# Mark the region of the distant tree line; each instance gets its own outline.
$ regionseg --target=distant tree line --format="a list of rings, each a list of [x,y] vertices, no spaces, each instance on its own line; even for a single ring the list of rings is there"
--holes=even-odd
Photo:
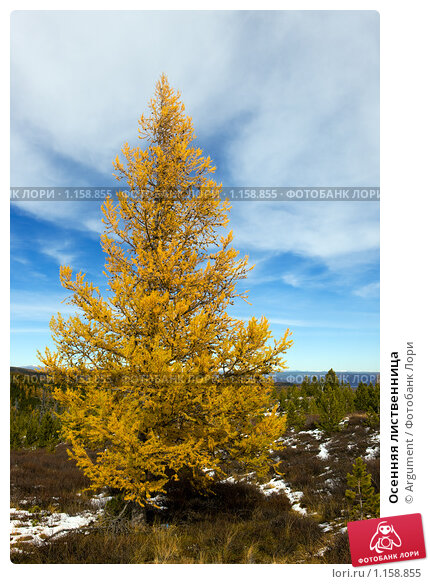
[[[279,403],[279,410],[286,416],[286,428],[293,428],[298,431],[305,428],[309,416],[316,416],[316,426],[327,433],[339,430],[345,417],[355,412],[366,413],[366,424],[376,427],[379,423],[380,383],[368,384],[361,382],[354,391],[350,385],[341,382],[332,368],[323,379],[305,377],[301,385],[276,384],[272,398]],[[52,397],[47,384],[36,375],[12,373],[10,387],[10,439],[12,448],[35,447],[52,447],[59,443],[61,426],[58,416],[58,405]]]
[[[10,381],[10,446],[14,449],[26,447],[52,447],[59,443],[61,424],[56,414],[57,406],[45,384],[35,375],[12,373]]]
[[[309,415],[314,415],[318,418],[316,423],[319,428],[327,432],[331,432],[339,430],[345,417],[355,412],[366,413],[366,423],[374,427],[379,423],[380,383],[366,384],[360,382],[356,390],[352,389],[350,385],[340,381],[334,370],[330,369],[325,377],[319,380],[315,375],[312,380],[306,376],[301,385],[289,386],[277,384],[274,391],[274,397],[279,403],[280,410],[286,414],[286,420],[287,428],[293,428],[298,431],[304,428]]]

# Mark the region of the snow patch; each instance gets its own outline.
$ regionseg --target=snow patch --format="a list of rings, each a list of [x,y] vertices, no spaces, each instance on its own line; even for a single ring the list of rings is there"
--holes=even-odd
[[[108,501],[112,499],[113,497],[103,493],[96,495],[92,498],[91,497],[90,501],[97,509],[103,509]]]
[[[288,483],[286,483],[282,477],[277,477],[266,483],[257,485],[263,495],[268,496],[275,493],[285,493],[289,500],[292,506],[292,509],[303,515],[307,514],[306,508],[302,507],[299,503],[305,493],[298,491],[293,491]],[[219,482],[224,483],[232,484],[238,482],[242,482],[247,480],[256,473],[250,473],[248,474],[237,478],[230,476]]]
[[[329,457],[329,453],[327,449],[327,444],[330,442],[328,441],[325,443],[321,443],[319,447],[319,451],[317,455],[317,457],[321,458],[322,459],[326,459]]]
[[[315,554],[318,556],[323,557],[325,553],[329,548],[327,546],[322,548]]]
[[[70,530],[82,528],[96,522],[100,517],[107,502],[113,498],[103,491],[89,500],[95,510],[88,510],[76,515],[70,515],[66,513],[55,512],[51,513],[45,510],[35,513],[22,509],[10,508],[10,514],[11,518],[10,525],[10,542],[12,547],[21,542],[27,542],[35,544],[40,544],[49,537],[53,536],[63,530]],[[59,497],[53,497],[54,501]],[[64,535],[68,532],[64,531]]]
[[[295,438],[292,436],[288,437],[282,437],[278,438],[275,442],[277,444],[288,446],[295,448]]]
[[[165,501],[165,497],[163,495],[159,494],[157,495],[152,497],[147,500],[152,503],[156,508],[160,510],[164,510],[168,508],[164,505]]]
[[[371,446],[367,447],[366,452],[364,458],[367,460],[371,460],[377,458],[379,455],[379,445],[375,445],[377,446]]]
[[[306,434],[312,436],[318,440],[320,440],[323,434],[322,431],[318,429],[313,429],[315,430],[300,431],[299,434]]]
[[[100,512],[86,511],[78,515],[72,516],[65,513],[52,513],[42,512],[39,518],[27,511],[11,508],[10,535],[10,542],[12,547],[21,542],[25,541],[30,543],[41,544],[46,538],[50,537],[63,530],[70,530],[84,527],[93,523],[98,519]]]
[[[274,479],[265,484],[259,485],[260,489],[265,496],[268,496],[274,493],[284,492],[287,496],[289,500],[292,505],[292,509],[299,513],[303,515],[307,514],[306,508],[302,507],[299,502],[303,498],[304,493],[300,491],[293,491],[288,483],[287,483],[280,477],[275,479]]]

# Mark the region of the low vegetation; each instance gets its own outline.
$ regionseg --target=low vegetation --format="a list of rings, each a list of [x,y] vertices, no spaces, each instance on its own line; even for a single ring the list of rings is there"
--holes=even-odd
[[[299,431],[305,427],[310,415],[319,428],[329,433],[338,431],[341,427],[345,417],[353,413],[358,412],[366,414],[366,423],[376,428],[379,424],[380,383],[372,384],[360,383],[354,391],[349,384],[341,383],[333,369],[330,369],[325,377],[319,380],[315,377],[311,380],[306,376],[301,386],[276,383],[272,398],[278,402],[280,410],[286,413],[287,419],[287,426]]]
[[[378,516],[379,468],[379,434],[369,408],[376,404],[367,397],[360,412],[354,402],[349,401],[349,412],[330,431],[320,422],[323,417],[316,398],[324,391],[325,384],[320,382],[312,388],[305,382],[303,387],[277,386],[273,397],[286,412],[290,411],[284,433],[271,455],[271,469],[265,480],[259,483],[250,476],[233,476],[228,480],[214,484],[210,494],[197,493],[186,475],[171,485],[166,495],[157,499],[144,516],[139,505],[132,504],[124,511],[125,504],[120,491],[113,489],[97,492],[89,490],[90,482],[68,457],[66,445],[53,437],[48,444],[26,443],[26,433],[21,433],[11,453],[11,502],[14,524],[11,558],[14,563],[350,563],[346,522],[358,518],[358,510],[364,510],[364,517]],[[16,377],[12,380],[11,407],[19,416],[21,404],[28,419],[39,414],[42,408],[55,419],[55,405],[38,387],[27,387],[22,379],[18,385]],[[79,518],[86,514],[92,519],[82,527],[56,534],[64,517]],[[366,385],[360,392],[345,388],[356,399],[373,394]],[[39,538],[32,536],[31,527],[20,530],[20,525],[39,526]],[[25,399],[17,395],[18,387],[25,391]],[[41,529],[49,521],[56,529]]]
[[[41,376],[34,372],[24,372],[12,369],[10,383],[10,444],[13,449],[29,447],[53,447],[59,442],[60,424],[57,414],[57,406],[46,386],[41,380]]]

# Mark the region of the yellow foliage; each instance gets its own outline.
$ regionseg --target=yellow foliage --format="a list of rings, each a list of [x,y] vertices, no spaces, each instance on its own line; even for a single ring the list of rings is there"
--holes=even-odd
[[[281,356],[292,343],[288,329],[281,340],[272,342],[267,319],[243,321],[230,317],[227,310],[236,298],[247,298],[236,290],[237,281],[246,277],[248,257],[238,259],[239,252],[231,247],[232,233],[224,237],[219,234],[228,222],[229,203],[220,199],[221,186],[208,177],[215,171],[212,161],[191,144],[195,136],[191,119],[184,114],[184,106],[163,75],[156,87],[155,97],[150,103],[150,116],[140,118],[139,136],[147,142],[145,150],[123,146],[124,164],[117,157],[114,162],[118,180],[126,180],[131,192],[118,192],[118,203],[108,200],[102,206],[105,228],[101,241],[106,256],[105,271],[109,291],[107,299],[81,272],[73,276],[71,268],[64,265],[59,272],[62,285],[71,293],[69,300],[80,312],[66,320],[59,314],[50,321],[57,352],[38,355],[54,381],[56,398],[63,408],[62,421],[70,452],[96,488],[108,486],[123,490],[126,499],[143,504],[187,468],[201,488],[207,488],[211,480],[224,476],[233,460],[236,468],[263,474],[268,468],[268,451],[282,431],[285,421],[268,405],[272,380],[266,375],[285,366]]]

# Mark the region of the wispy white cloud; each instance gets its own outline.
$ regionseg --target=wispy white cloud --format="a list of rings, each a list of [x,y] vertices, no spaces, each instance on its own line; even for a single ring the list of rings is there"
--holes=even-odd
[[[63,185],[76,180],[75,163],[111,176],[113,159],[125,141],[136,141],[137,122],[153,93],[154,85],[162,70],[168,74],[173,86],[183,90],[183,98],[201,141],[215,141],[221,176],[238,185],[284,186],[294,184],[300,186],[373,186],[378,180],[378,14],[367,12],[198,12],[45,12],[15,12],[12,16],[12,184],[25,186]],[[261,204],[243,203],[232,224],[239,242],[250,249],[266,251],[291,251],[305,256],[323,258],[327,263],[346,255],[378,248],[377,220],[369,209],[359,208],[350,203],[325,203]],[[98,203],[38,202],[17,203],[21,210],[38,218],[98,236],[102,228]],[[210,75],[195,76],[203,62]],[[58,157],[71,163],[58,165]]]
[[[377,12],[355,11],[243,11],[108,12],[20,11],[12,14],[11,99],[11,182],[13,186],[82,186],[111,178],[113,160],[124,142],[136,143],[137,121],[146,108],[160,73],[166,72],[173,87],[180,89],[187,112],[193,119],[199,144],[216,161],[218,178],[226,185],[255,186],[374,186],[378,184],[379,151],[378,120],[379,111],[378,20]],[[302,327],[301,334],[311,334],[313,328],[341,326],[341,318],[318,315],[321,322],[315,322],[307,310],[292,309],[293,320],[282,319],[283,294],[302,294],[319,284],[311,278],[329,272],[338,276],[378,264],[379,224],[377,204],[344,202],[240,203],[233,207],[230,226],[235,234],[234,246],[259,263],[248,279],[249,285],[260,284],[261,305],[255,308],[279,317],[274,326]],[[70,230],[71,248],[58,241],[44,248],[41,262],[69,263],[79,250],[79,262],[87,262],[84,247],[90,237],[97,240],[102,229],[100,204],[28,201],[13,204],[49,233],[45,222]],[[12,291],[14,330],[38,329],[58,310],[66,316],[75,309],[60,302],[65,294],[44,294],[33,289],[24,294]],[[281,297],[265,293],[264,286],[284,276],[285,287],[274,285]],[[284,253],[299,259],[289,267],[272,259]],[[374,293],[363,285],[354,302]],[[345,344],[324,348],[340,356]],[[373,360],[378,350],[366,343]],[[303,345],[306,359],[311,359],[309,345]],[[368,323],[377,325],[377,319],[369,316]],[[318,344],[315,355],[322,359]],[[17,344],[20,352],[24,335]],[[32,362],[28,356],[21,362]]]
[[[319,202],[255,202],[239,203],[235,205],[233,219],[231,223],[235,234],[235,244],[240,248],[263,251],[291,252],[305,257],[318,258],[335,270],[337,261],[342,266],[343,258],[347,256],[350,264],[363,261],[367,254],[379,250],[379,210],[376,203],[350,202]]]
[[[277,186],[289,184],[326,186],[375,184],[378,179],[378,19],[375,12],[223,12],[59,12],[35,12],[15,12],[12,16],[12,148],[12,183],[24,185],[63,185],[68,173],[51,162],[54,154],[111,176],[113,159],[124,142],[136,140],[136,123],[153,93],[154,84],[162,71],[166,72],[174,86],[182,90],[187,110],[193,117],[199,138],[213,140],[221,129],[225,136],[223,144],[218,144],[222,173],[237,184]],[[199,75],[203,65],[208,74]]]
[[[282,274],[281,278],[285,284],[286,284],[293,287],[301,287],[302,285],[302,280],[295,274],[291,273],[288,273],[283,275]]]
[[[299,319],[284,317],[273,316],[266,314],[270,325],[280,325],[284,327],[288,327],[291,329],[295,327],[300,328],[307,328],[328,330],[332,329],[337,330],[355,330],[368,328],[368,323],[363,324],[363,322],[356,321],[352,322],[327,320],[328,321],[323,321],[315,319]],[[251,315],[247,316],[236,317],[248,321]],[[374,326],[378,326],[376,322]]]
[[[66,241],[62,242],[48,241],[39,241],[39,251],[45,255],[55,260],[58,265],[72,265],[76,257],[76,253],[71,250],[71,243]]]
[[[22,257],[18,255],[14,254],[12,260],[24,265],[29,265],[30,262],[29,262],[28,258]]]
[[[380,290],[380,283],[378,282],[373,282],[361,287],[354,291],[354,294],[362,298],[376,298],[379,296]]]
[[[79,231],[84,231],[88,236],[98,238],[103,229],[101,206],[98,202],[87,202],[77,201],[73,202],[61,201],[14,201],[10,204],[22,213],[32,216],[40,220],[52,223],[61,227]]]

